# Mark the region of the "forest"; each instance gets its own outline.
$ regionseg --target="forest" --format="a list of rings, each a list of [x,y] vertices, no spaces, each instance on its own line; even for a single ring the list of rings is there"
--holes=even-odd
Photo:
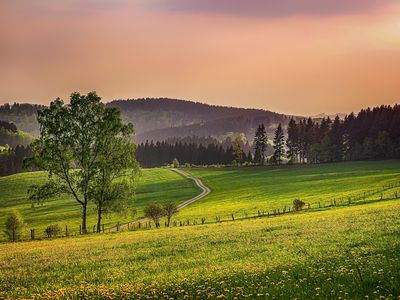
[[[137,145],[136,154],[137,159],[142,167],[156,167],[169,165],[175,157],[180,164],[201,165],[236,165],[279,164],[284,163],[293,164],[298,163],[307,164],[347,161],[396,158],[400,158],[400,109],[399,105],[363,109],[357,114],[351,113],[342,120],[337,117],[332,121],[329,117],[316,120],[291,118],[286,128],[280,126],[281,132],[276,131],[274,135],[268,135],[263,124],[262,135],[257,147],[257,131],[253,143],[249,142],[244,135],[237,135],[235,139],[228,137],[222,142],[212,137],[202,137],[194,136],[182,138],[168,138],[164,141],[147,141]],[[17,146],[3,149],[0,154],[1,164],[0,175],[7,175],[23,171],[23,159],[31,154],[30,146]],[[1,122],[7,126],[16,131],[16,126],[7,122]]]

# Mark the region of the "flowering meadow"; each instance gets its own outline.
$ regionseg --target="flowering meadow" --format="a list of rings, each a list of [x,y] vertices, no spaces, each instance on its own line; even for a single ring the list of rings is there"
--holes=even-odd
[[[266,218],[205,225],[136,231],[27,242],[0,244],[0,298],[53,299],[261,299],[400,299],[400,200],[389,200],[372,203],[285,215],[278,218]]]

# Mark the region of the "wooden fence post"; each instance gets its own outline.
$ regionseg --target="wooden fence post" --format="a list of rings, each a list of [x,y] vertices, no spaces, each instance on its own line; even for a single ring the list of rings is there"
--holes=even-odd
[[[35,238],[35,229],[31,229],[30,232],[31,230],[31,240],[34,240]]]

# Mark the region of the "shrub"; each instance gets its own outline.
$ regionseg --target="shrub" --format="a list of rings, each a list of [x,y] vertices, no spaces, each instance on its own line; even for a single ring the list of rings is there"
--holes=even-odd
[[[170,201],[171,202],[168,202],[163,205],[164,213],[166,215],[167,219],[167,224],[168,228],[170,226],[170,222],[173,215],[178,212],[178,208],[176,204],[174,202]]]
[[[146,217],[153,220],[157,228],[161,227],[160,226],[159,219],[165,215],[165,211],[163,207],[159,204],[151,204],[146,207],[145,206],[144,212]]]
[[[293,202],[293,206],[294,210],[298,211],[302,210],[305,205],[305,201],[304,203],[303,201],[299,199],[295,199]]]
[[[62,230],[60,226],[56,224],[57,225],[49,225],[45,230],[45,232],[48,238],[50,238],[58,236],[61,234]]]
[[[6,220],[5,225],[5,233],[10,241],[16,241],[20,240],[23,227],[24,227],[23,219],[19,212],[17,211],[13,211],[11,212],[10,212]]]
[[[177,158],[174,158],[172,162],[173,169],[174,168],[178,168],[180,164]]]

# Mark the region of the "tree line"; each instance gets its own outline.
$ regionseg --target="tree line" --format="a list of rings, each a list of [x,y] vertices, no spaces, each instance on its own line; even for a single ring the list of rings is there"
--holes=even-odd
[[[398,158],[400,157],[400,106],[396,105],[394,106],[382,106],[371,109],[369,108],[361,110],[359,114],[350,113],[342,122],[337,116],[333,121],[329,118],[324,118],[318,122],[311,119],[305,119],[297,122],[293,119],[290,120],[287,130],[287,139],[286,144],[288,161],[292,163],[314,163],[335,162],[355,160]]]
[[[18,145],[15,147],[5,147],[0,153],[0,176],[4,176],[13,174],[21,172],[24,170],[23,166],[23,162],[25,158],[32,156],[32,148],[29,146]]]
[[[172,144],[165,142],[148,142],[139,144],[136,151],[136,158],[142,167],[146,167],[146,168],[163,166],[171,163],[175,158],[182,164],[202,165],[223,164],[231,164],[236,158],[234,150],[234,145],[227,147],[213,143],[206,145],[193,143],[179,142]],[[252,155],[250,151],[246,154],[242,154],[241,162],[248,161],[252,161]]]

